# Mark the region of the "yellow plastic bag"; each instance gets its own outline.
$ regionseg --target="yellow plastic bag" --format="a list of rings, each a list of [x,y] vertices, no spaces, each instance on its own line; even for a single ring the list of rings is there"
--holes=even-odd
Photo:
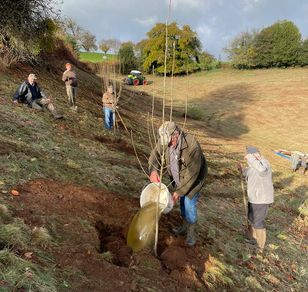
[[[147,204],[142,208],[138,212],[134,217],[129,227],[127,238],[127,243],[132,249],[135,252],[139,251],[146,247],[150,247],[153,245],[155,236],[155,225],[156,219],[157,203],[152,202]],[[158,220],[159,220],[162,212],[162,208],[159,208],[158,215],[159,216]]]

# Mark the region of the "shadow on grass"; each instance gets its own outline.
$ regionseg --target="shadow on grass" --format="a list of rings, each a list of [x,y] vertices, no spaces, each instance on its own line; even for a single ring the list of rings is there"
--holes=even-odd
[[[190,106],[190,111],[188,111],[188,117],[193,119],[202,120],[204,126],[207,130],[207,132],[210,136],[215,137],[222,135],[227,138],[239,138],[240,136],[249,132],[249,128],[245,123],[245,113],[244,111],[247,104],[252,102],[254,95],[253,88],[245,84],[241,83],[242,84],[236,84],[224,86],[219,89],[209,92],[206,96],[191,101]]]

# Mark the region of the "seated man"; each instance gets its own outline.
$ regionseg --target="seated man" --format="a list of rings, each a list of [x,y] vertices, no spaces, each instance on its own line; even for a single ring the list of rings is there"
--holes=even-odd
[[[22,103],[26,104],[30,107],[38,110],[42,110],[46,107],[51,113],[55,119],[61,119],[62,117],[61,115],[57,114],[57,113],[54,107],[49,98],[46,97],[46,96],[35,81],[33,81],[37,79],[35,75],[31,73],[25,81],[20,85],[18,89],[15,93],[13,97],[13,102],[16,103]]]
[[[307,166],[307,155],[305,154],[301,155],[295,152],[291,154],[291,170],[294,172],[299,169],[302,168],[301,172],[304,176]]]

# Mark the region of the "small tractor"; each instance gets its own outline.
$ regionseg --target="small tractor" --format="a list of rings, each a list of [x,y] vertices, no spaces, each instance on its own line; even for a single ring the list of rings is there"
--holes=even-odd
[[[147,81],[145,76],[143,76],[141,72],[137,70],[132,70],[125,80],[125,83],[128,85],[132,85],[136,86],[141,85],[147,85]]]

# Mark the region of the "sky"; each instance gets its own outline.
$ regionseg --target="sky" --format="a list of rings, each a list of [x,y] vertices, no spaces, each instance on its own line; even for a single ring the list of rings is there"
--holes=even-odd
[[[180,25],[189,24],[193,30],[197,32],[204,49],[213,55],[217,58],[225,59],[227,57],[223,54],[223,50],[235,36],[244,31],[249,31],[253,29],[261,29],[272,24],[277,21],[287,19],[293,21],[301,31],[303,38],[308,38],[308,0],[171,0],[171,7],[170,22],[175,21]],[[129,41],[138,42],[146,37],[146,33],[158,22],[165,22],[168,15],[169,0],[62,0],[60,7],[63,15],[73,18],[80,26],[88,30],[96,36],[98,42],[103,39],[116,38],[122,41]]]

